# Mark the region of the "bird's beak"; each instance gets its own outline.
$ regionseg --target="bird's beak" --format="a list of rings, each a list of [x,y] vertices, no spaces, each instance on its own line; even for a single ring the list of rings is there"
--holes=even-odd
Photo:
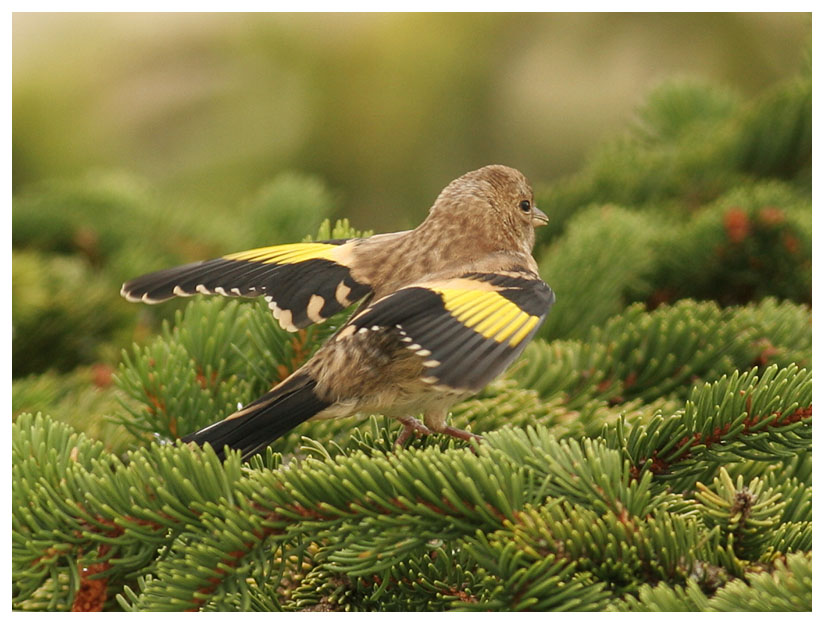
[[[549,223],[549,217],[541,210],[534,206],[532,210],[532,225],[535,227],[546,225]]]

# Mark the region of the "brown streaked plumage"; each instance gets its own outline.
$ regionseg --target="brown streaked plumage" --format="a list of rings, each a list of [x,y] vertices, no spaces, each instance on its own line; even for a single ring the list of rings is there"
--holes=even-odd
[[[221,455],[225,444],[248,457],[307,419],[344,417],[360,412],[379,413],[394,417],[404,425],[398,443],[404,443],[411,434],[439,432],[466,439],[474,436],[446,424],[449,406],[474,393],[500,374],[519,354],[538,329],[555,298],[540,276],[532,254],[536,228],[548,220],[534,205],[532,189],[524,176],[513,168],[495,165],[475,170],[453,181],[440,193],[424,222],[413,230],[358,239],[277,246],[252,250],[143,276],[123,285],[122,293],[128,300],[152,303],[173,297],[201,293],[266,298],[283,328],[292,331],[320,321],[362,299],[360,308],[304,365],[262,397],[222,420],[183,439],[211,445]],[[414,417],[423,413],[423,424]]]

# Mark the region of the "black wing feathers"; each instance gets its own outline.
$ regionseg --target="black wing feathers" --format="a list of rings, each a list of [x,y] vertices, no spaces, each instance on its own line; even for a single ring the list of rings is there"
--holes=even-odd
[[[215,294],[237,297],[265,297],[284,329],[294,330],[326,319],[369,294],[371,287],[354,279],[349,266],[338,261],[336,255],[349,241],[336,240],[322,242],[284,245],[258,249],[160,271],[142,276],[124,284],[120,293],[129,300],[156,303],[178,296],[201,294]]]
[[[350,321],[354,331],[377,326],[388,328],[399,333],[405,346],[420,355],[427,369],[423,378],[426,382],[477,391],[498,375],[518,356],[538,329],[554,301],[554,295],[546,284],[532,275],[510,274],[472,273],[457,279],[425,283],[400,290],[374,303]]]

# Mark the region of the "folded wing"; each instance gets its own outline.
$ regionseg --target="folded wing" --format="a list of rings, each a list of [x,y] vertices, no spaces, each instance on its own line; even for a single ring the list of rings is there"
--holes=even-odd
[[[400,290],[373,303],[356,316],[336,335],[340,339],[355,333],[387,328],[397,331],[403,344],[423,358],[426,371],[422,379],[426,382],[460,389],[479,390],[507,368],[520,353],[539,328],[555,299],[553,292],[542,280],[530,272],[509,271],[500,273],[469,273],[459,278],[420,283]]]

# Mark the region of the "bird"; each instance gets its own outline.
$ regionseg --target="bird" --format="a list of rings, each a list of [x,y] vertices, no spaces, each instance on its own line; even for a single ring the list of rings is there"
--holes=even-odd
[[[257,399],[215,423],[181,438],[184,443],[207,444],[223,459],[227,449],[238,450],[245,461],[308,419],[342,418],[357,414],[383,414],[402,423],[396,444],[403,446],[414,435],[446,434],[467,441],[481,437],[447,424],[448,410],[455,404],[475,394],[500,374],[518,357],[538,330],[555,301],[554,291],[541,279],[533,253],[536,227],[547,224],[550,218],[536,206],[532,186],[520,171],[503,165],[489,165],[457,177],[440,192],[423,222],[412,230],[355,238],[277,245],[245,251],[147,274],[122,284],[121,295],[129,301],[153,304],[176,297],[200,294],[247,298],[263,297],[283,329],[293,332],[324,320],[360,301],[352,314],[302,366]]]

